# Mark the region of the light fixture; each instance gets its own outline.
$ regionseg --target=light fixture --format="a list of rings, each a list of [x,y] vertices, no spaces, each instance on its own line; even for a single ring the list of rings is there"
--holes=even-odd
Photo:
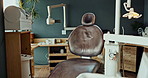
[[[63,10],[65,8],[66,4],[59,4],[57,5],[47,6],[48,14],[48,19],[47,17],[46,22],[48,25],[56,23],[60,23],[60,20],[55,20],[52,18],[51,17],[51,9],[54,8],[63,7]],[[65,16],[65,15],[64,14],[64,16]]]
[[[60,3],[62,4],[53,5],[47,6],[48,14],[48,18],[46,19],[46,23],[49,25],[51,25],[55,23],[60,23],[62,21],[58,20],[55,20],[51,17],[52,15],[51,16],[52,12],[51,12],[53,8],[55,8],[62,7],[63,9],[63,22],[64,30],[61,31],[64,32],[65,35],[66,30],[73,30],[77,27],[68,26],[70,27],[67,26],[66,13],[66,4]]]
[[[125,9],[128,13],[125,14],[121,17],[128,17],[128,19],[135,18],[139,18],[143,15],[141,14],[136,13],[138,12],[134,12],[134,8],[131,8],[131,0],[127,0],[127,2],[123,3]]]

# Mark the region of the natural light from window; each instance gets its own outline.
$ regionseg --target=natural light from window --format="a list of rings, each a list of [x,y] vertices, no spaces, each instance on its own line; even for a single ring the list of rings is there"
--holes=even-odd
[[[9,6],[15,6],[19,7],[19,0],[3,0],[3,6],[4,10]]]

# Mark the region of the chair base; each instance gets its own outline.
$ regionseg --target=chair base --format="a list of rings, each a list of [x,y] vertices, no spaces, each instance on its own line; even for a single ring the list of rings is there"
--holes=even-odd
[[[98,69],[101,70],[105,69],[104,68],[100,69],[99,68],[101,67],[101,63],[98,62],[98,61],[91,59],[87,59],[77,58],[73,58],[75,59],[70,59],[63,62],[59,63],[51,73],[49,76],[49,78],[76,78],[79,74],[84,73],[94,73],[98,72]]]

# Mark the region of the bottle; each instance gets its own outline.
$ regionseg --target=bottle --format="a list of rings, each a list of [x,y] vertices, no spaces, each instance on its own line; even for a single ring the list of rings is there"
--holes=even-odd
[[[60,53],[64,53],[64,49],[60,49]]]

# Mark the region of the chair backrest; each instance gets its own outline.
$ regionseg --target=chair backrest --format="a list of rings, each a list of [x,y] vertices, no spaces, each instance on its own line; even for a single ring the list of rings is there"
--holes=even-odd
[[[95,21],[95,15],[92,13],[87,13],[83,15],[82,18],[82,25],[78,26],[75,30],[73,30],[69,36],[68,40],[69,48],[70,46],[70,51],[74,54],[82,56],[96,56],[101,53],[104,45],[103,45],[104,43],[102,30],[96,25],[94,25]]]

